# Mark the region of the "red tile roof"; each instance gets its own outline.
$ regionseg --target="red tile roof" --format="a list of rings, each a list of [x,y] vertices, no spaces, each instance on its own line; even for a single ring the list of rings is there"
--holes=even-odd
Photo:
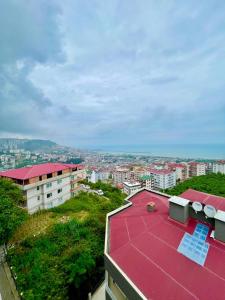
[[[53,163],[43,163],[45,164],[33,165],[33,166],[16,169],[9,170],[0,172],[0,177],[8,177],[8,178],[24,180],[35,177],[63,170],[70,168],[77,168],[81,169],[84,167],[78,164],[73,164]]]
[[[193,202],[193,201],[197,201],[205,205],[212,205],[217,209],[224,211],[225,211],[225,198],[209,194],[197,191],[192,189],[188,189],[180,195],[180,196]]]
[[[160,300],[167,299],[180,300],[189,299],[202,299],[206,300],[217,299],[224,299],[225,291],[225,270],[224,266],[225,258],[225,244],[219,243],[208,236],[206,241],[210,244],[207,258],[203,267],[190,260],[178,252],[177,249],[185,232],[192,234],[196,225],[196,220],[190,220],[186,227],[179,224],[168,219],[168,198],[148,191],[142,191],[130,198],[133,204],[128,208],[114,215],[109,218],[110,240],[110,248],[109,255],[129,278],[148,299]],[[152,213],[147,212],[146,206],[149,201],[155,202],[157,210]]]

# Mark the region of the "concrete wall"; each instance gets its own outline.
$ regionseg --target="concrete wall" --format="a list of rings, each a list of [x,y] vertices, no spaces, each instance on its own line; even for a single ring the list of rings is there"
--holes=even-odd
[[[118,298],[122,300],[124,299],[135,300],[140,300],[144,299],[142,297],[137,291],[128,281],[123,275],[108,258],[109,257],[105,256],[105,269],[108,273],[108,274],[114,281],[115,282],[114,285],[116,284],[123,293],[125,297],[123,298]],[[113,288],[115,292],[115,285]],[[118,287],[116,290],[118,294]],[[122,297],[122,294],[120,294],[120,297]]]
[[[220,241],[225,242],[225,222],[223,222],[219,220],[215,220],[215,238]]]

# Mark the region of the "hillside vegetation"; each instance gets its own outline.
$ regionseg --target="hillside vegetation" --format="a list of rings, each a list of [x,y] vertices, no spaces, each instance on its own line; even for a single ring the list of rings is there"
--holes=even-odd
[[[194,189],[198,191],[204,192],[216,195],[225,197],[225,175],[221,174],[216,174],[212,173],[212,174],[194,177],[176,185],[174,188],[170,189],[166,189],[165,192],[171,195],[179,195],[185,191],[190,188]]]
[[[94,290],[95,286],[104,275],[103,249],[104,245],[105,218],[107,213],[112,210],[123,204],[124,196],[121,191],[106,184],[100,187],[104,190],[106,196],[100,196],[93,193],[81,192],[75,197],[58,207],[29,216],[28,220],[19,227],[10,241],[11,246],[8,251],[8,260],[12,268],[17,284],[18,289],[22,299],[87,299],[87,293]]]
[[[7,243],[14,233],[17,228],[26,220],[28,216],[25,210],[24,210],[16,205],[22,204],[23,200],[23,196],[21,190],[14,184],[10,181],[5,179],[0,179],[0,245]]]

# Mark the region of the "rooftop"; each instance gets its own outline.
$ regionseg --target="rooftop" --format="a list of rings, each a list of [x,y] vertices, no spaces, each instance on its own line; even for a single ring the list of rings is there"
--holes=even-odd
[[[225,198],[214,195],[209,194],[202,192],[197,191],[192,189],[188,189],[180,195],[181,197],[189,200],[193,202],[193,201],[197,201],[205,205],[213,205],[218,211],[218,209],[224,211],[225,211]]]
[[[150,175],[142,175],[144,176],[140,176],[139,179],[143,181],[152,179],[154,177]]]
[[[153,174],[157,174],[164,175],[172,174],[173,172],[173,171],[166,169],[149,169],[149,172]]]
[[[45,163],[43,164],[35,165],[27,167],[16,169],[9,170],[0,172],[0,177],[6,177],[16,179],[24,180],[43,175],[55,172],[60,171],[71,168],[82,168],[82,166],[78,164],[73,164],[53,163]]]
[[[183,255],[177,250],[185,233],[193,234],[194,231],[199,221],[191,219],[187,225],[183,225],[169,219],[168,216],[168,197],[145,190],[136,194],[128,200],[132,202],[133,205],[113,215],[109,218],[109,241],[110,246],[109,255],[117,264],[141,292],[149,299],[171,299],[175,300],[186,299],[202,299],[206,300],[217,299],[222,299],[225,294],[225,270],[224,266],[225,256],[225,244],[216,241],[210,237],[211,231],[210,229],[205,240],[209,245],[208,253],[203,267]],[[155,202],[157,211],[149,213],[146,209],[146,205],[151,201]]]
[[[123,182],[123,184],[129,187],[141,186],[139,185],[141,185],[140,182],[130,182],[126,181],[128,182]]]

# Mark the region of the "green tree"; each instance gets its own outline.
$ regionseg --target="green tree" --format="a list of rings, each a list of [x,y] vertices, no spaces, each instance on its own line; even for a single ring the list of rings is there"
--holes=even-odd
[[[6,179],[0,178],[0,244],[7,243],[17,228],[19,226],[20,226],[27,217],[27,213],[21,208],[16,205],[23,203],[23,195],[21,190],[11,181]]]
[[[27,214],[23,209],[18,207],[9,197],[4,195],[5,194],[1,194],[0,197],[0,225],[1,223],[0,230],[0,245],[4,244],[2,243],[7,243],[17,228],[19,226],[23,223],[27,216]]]

